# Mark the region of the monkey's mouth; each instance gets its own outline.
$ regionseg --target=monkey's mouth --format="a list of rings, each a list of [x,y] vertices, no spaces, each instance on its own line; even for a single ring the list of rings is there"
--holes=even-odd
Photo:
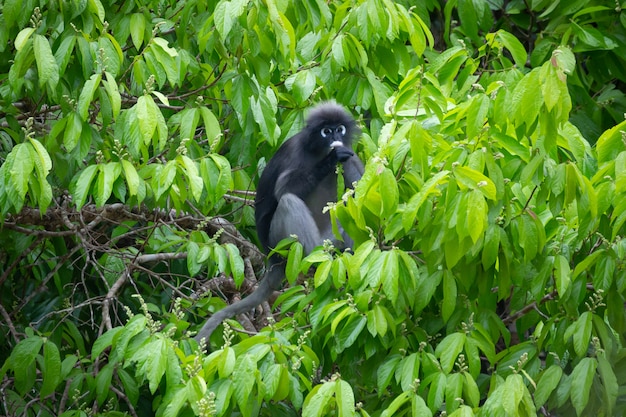
[[[343,142],[339,141],[333,141],[330,146],[333,149],[337,147],[344,146]]]

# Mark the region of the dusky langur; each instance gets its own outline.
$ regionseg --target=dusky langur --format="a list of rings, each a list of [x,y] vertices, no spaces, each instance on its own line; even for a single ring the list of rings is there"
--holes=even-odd
[[[295,234],[307,254],[326,239],[332,240],[339,248],[350,246],[352,242],[342,230],[343,243],[334,238],[329,214],[322,211],[328,203],[337,201],[337,179],[336,168],[338,163],[343,164],[344,185],[350,186],[361,178],[365,167],[352,150],[352,140],[361,134],[353,117],[341,106],[332,100],[313,107],[306,120],[306,126],[298,133],[286,141],[269,161],[259,180],[255,202],[255,218],[258,237],[267,254],[281,240]],[[266,275],[251,295],[217,312],[209,318],[194,339],[200,341],[203,337],[208,341],[211,334],[223,320],[250,310],[267,300],[274,290],[279,289],[285,276],[285,260],[276,254],[269,258]]]

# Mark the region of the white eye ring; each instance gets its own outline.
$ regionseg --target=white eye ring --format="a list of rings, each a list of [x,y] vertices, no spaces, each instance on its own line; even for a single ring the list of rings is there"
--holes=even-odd
[[[343,125],[339,125],[336,130],[339,133],[343,136],[346,134],[346,127]]]
[[[333,131],[331,128],[326,127],[321,129],[320,133],[323,138],[325,138],[330,135],[331,135]]]

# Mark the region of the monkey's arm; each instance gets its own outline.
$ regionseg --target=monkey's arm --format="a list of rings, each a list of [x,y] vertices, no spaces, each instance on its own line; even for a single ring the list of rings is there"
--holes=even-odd
[[[344,162],[343,163],[343,167],[345,186],[352,188],[352,183],[360,180],[363,175],[364,171],[364,167],[360,159],[356,155],[354,155]]]
[[[309,195],[320,183],[323,179],[331,173],[335,173],[335,166],[340,162],[345,163],[355,157],[353,152],[347,148],[343,147],[338,147],[331,151],[310,170],[302,169],[298,167],[285,172],[279,176],[275,186],[275,198],[279,201],[284,194],[289,193],[297,196],[304,201]]]
[[[274,290],[279,289],[285,275],[284,270],[285,265],[284,261],[271,259],[268,265],[267,271],[263,280],[261,280],[256,290],[248,296],[238,301],[215,313],[207,321],[194,338],[198,343],[204,337],[208,346],[210,335],[224,320],[246,312],[256,307],[269,298]]]

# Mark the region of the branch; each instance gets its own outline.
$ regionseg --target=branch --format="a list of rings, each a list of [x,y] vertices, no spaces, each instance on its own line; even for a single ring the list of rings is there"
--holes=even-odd
[[[546,302],[554,299],[558,294],[556,290],[555,290],[550,293],[545,295],[539,302],[535,301],[527,305],[512,315],[504,319],[503,322],[506,325],[512,324],[517,320],[526,314],[533,310],[538,310],[538,306]]]

